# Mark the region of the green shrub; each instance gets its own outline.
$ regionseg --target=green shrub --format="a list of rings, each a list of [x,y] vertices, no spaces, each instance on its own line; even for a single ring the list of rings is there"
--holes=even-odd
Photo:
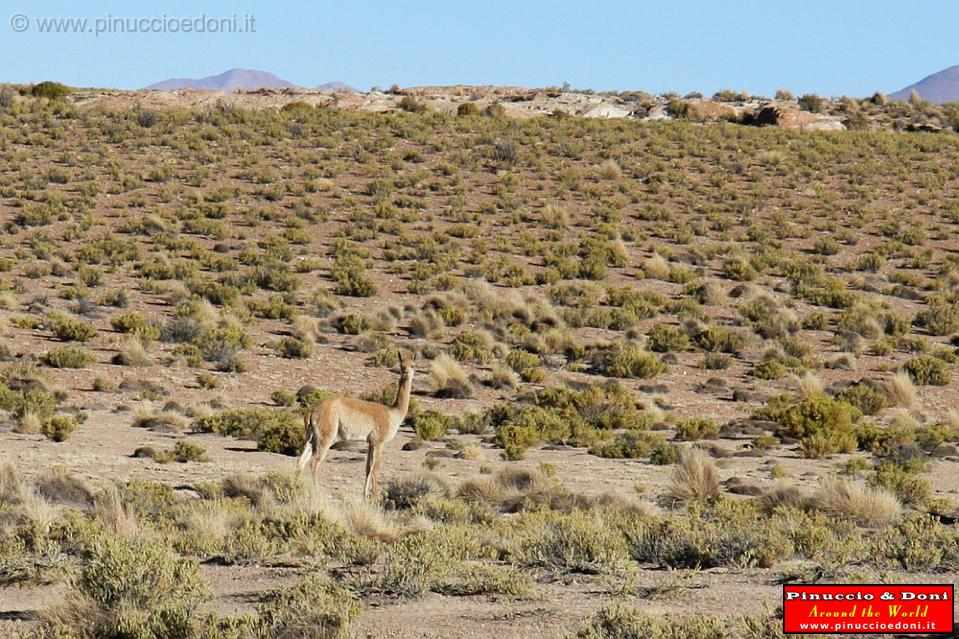
[[[655,324],[648,333],[649,349],[655,352],[664,352],[683,351],[689,346],[689,339],[687,335],[677,327],[665,324]]]
[[[575,638],[580,639],[723,639],[730,635],[727,621],[720,618],[702,614],[683,617],[664,616],[651,614],[639,608],[628,608],[620,603],[610,603],[593,615],[591,619],[577,631]]]
[[[164,549],[147,541],[105,536],[91,546],[89,559],[81,569],[74,583],[74,592],[95,607],[96,613],[74,618],[71,634],[58,636],[107,637],[134,637],[146,639],[160,639],[173,636],[194,636],[184,634],[198,622],[197,605],[210,598],[211,592],[208,584],[201,575],[197,563],[192,560],[174,558]]]
[[[742,353],[746,347],[746,338],[740,333],[720,327],[714,326],[710,326],[697,331],[694,336],[694,342],[705,351],[714,353],[719,352],[738,354]]]
[[[284,407],[293,407],[297,402],[297,394],[293,392],[282,389],[274,391],[271,395],[271,399],[276,405]]]
[[[914,321],[919,326],[926,328],[930,334],[938,336],[959,332],[959,303],[946,301],[943,297],[934,296],[928,300],[926,306],[916,317]]]
[[[492,358],[492,345],[489,338],[484,334],[471,331],[463,331],[456,336],[449,345],[449,350],[452,356],[459,361],[478,363],[482,363],[487,361]]]
[[[96,329],[91,323],[59,313],[50,316],[52,333],[59,339],[63,341],[87,341],[93,338],[97,333]]]
[[[512,370],[522,374],[523,372],[540,366],[542,360],[539,355],[520,349],[512,349],[506,356],[505,362]]]
[[[344,334],[353,335],[358,335],[372,329],[372,321],[364,315],[356,314],[347,314],[337,318],[336,322],[338,330]]]
[[[334,292],[339,295],[344,295],[358,297],[369,297],[375,295],[377,291],[377,287],[373,280],[366,274],[364,261],[354,253],[347,253],[339,255],[330,273],[335,282]]]
[[[312,356],[314,349],[313,343],[296,337],[288,336],[281,339],[275,346],[276,351],[284,358],[295,359],[307,359]]]
[[[932,498],[932,486],[929,481],[921,478],[892,462],[882,462],[868,480],[871,485],[885,488],[896,494],[903,503],[916,507],[923,507]]]
[[[780,361],[773,359],[767,359],[754,365],[750,374],[758,379],[769,380],[775,380],[780,379],[788,373],[788,369]]]
[[[48,419],[42,424],[41,431],[44,436],[53,441],[58,442],[66,441],[70,437],[77,427],[76,419],[72,416],[66,415],[58,415]]]
[[[330,639],[347,639],[353,635],[353,626],[358,619],[363,607],[358,595],[347,587],[323,575],[309,575],[290,587],[270,593],[257,607],[261,636],[274,637]]]
[[[187,441],[181,440],[175,444],[171,450],[158,454],[155,458],[156,462],[163,463],[176,462],[180,463],[195,462],[208,462],[209,458],[205,448],[199,445]]]
[[[879,385],[863,379],[836,394],[836,399],[847,402],[855,407],[864,415],[875,415],[888,406],[890,402],[888,396]]]
[[[152,341],[160,338],[161,328],[158,324],[149,320],[141,314],[136,312],[130,312],[114,316],[111,320],[111,326],[119,332],[130,334],[144,341]]]
[[[95,358],[91,352],[79,347],[65,346],[52,349],[41,356],[41,360],[45,365],[57,368],[68,368],[79,369],[84,368],[94,362]]]
[[[722,273],[725,278],[736,281],[751,281],[757,277],[757,272],[747,260],[740,258],[725,261],[722,267]]]
[[[444,414],[431,410],[427,410],[418,413],[412,417],[412,426],[418,438],[426,441],[437,440],[444,438],[448,429],[456,420]]]
[[[623,537],[592,513],[576,510],[566,514],[545,510],[520,513],[514,524],[518,530],[506,551],[510,560],[523,565],[565,570],[573,572],[596,573],[611,572],[620,569],[629,556]]]
[[[920,355],[907,361],[903,367],[914,383],[921,385],[932,385],[943,386],[949,384],[951,373],[950,368],[946,363],[939,359],[930,355]]]
[[[655,447],[664,443],[663,435],[646,431],[631,430],[616,434],[614,438],[592,446],[589,450],[590,454],[606,458],[624,458],[631,459],[642,458],[650,456]]]
[[[641,349],[637,344],[625,343],[597,351],[596,367],[600,372],[614,377],[625,378],[651,378],[666,370],[668,366],[660,358]]]
[[[297,454],[302,451],[305,435],[302,422],[296,414],[286,411],[279,411],[263,408],[248,408],[246,409],[231,409],[195,420],[192,425],[193,429],[199,432],[214,432],[221,435],[244,439],[252,439],[259,442],[263,450],[288,454]]]
[[[713,438],[719,435],[719,427],[712,418],[693,418],[692,419],[682,420],[676,424],[676,439],[683,441],[690,441],[708,438]]]
[[[757,417],[777,422],[776,436],[797,439],[803,444],[803,451],[807,456],[820,457],[836,452],[851,452],[857,445],[854,423],[861,417],[860,411],[852,405],[844,401],[823,395],[815,395],[798,399],[785,396],[776,397],[766,406],[755,413]]]
[[[650,462],[656,465],[670,465],[674,464],[679,460],[682,449],[677,445],[670,442],[662,442],[655,447],[650,454]]]
[[[896,568],[911,571],[955,571],[959,563],[959,538],[953,526],[944,526],[937,517],[924,513],[915,512],[905,516],[896,525],[885,528],[876,537],[873,544],[875,557],[884,559]]]
[[[30,89],[30,96],[51,99],[59,99],[70,93],[70,88],[66,85],[53,81],[43,81],[34,85]]]
[[[272,420],[263,427],[258,439],[258,450],[293,456],[300,455],[306,443],[306,435],[302,421],[294,414],[286,412],[281,412]]]

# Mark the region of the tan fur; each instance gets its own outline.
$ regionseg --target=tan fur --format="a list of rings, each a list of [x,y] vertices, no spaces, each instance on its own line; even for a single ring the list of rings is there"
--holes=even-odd
[[[307,441],[298,463],[299,470],[303,470],[308,463],[315,482],[319,463],[323,461],[330,447],[336,441],[348,441],[365,440],[369,443],[364,493],[368,498],[375,494],[382,460],[382,450],[385,444],[394,438],[408,411],[413,374],[413,356],[400,352],[400,381],[396,399],[392,406],[346,397],[335,397],[311,405],[304,416]]]

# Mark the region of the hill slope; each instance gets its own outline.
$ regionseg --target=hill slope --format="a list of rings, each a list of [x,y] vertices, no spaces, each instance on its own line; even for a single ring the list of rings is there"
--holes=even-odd
[[[894,99],[907,100],[914,89],[922,99],[938,104],[959,101],[959,65],[954,65],[929,76],[890,95]]]

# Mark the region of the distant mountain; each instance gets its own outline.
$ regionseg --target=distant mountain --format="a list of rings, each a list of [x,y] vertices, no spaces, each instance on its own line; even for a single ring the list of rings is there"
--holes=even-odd
[[[338,91],[344,91],[357,92],[354,88],[345,83],[338,81],[327,82],[316,87],[318,90],[332,93]]]
[[[893,93],[888,97],[901,100],[907,100],[914,89],[922,99],[938,104],[959,101],[959,65],[955,65],[928,76],[918,82]]]
[[[232,69],[218,75],[195,79],[183,78],[165,80],[151,85],[145,88],[157,90],[172,90],[189,88],[216,91],[231,92],[237,89],[280,88],[295,88],[295,84],[264,71],[243,69]]]

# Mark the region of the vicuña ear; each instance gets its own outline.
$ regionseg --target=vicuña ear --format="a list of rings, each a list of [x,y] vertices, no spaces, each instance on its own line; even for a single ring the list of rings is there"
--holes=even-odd
[[[401,364],[405,362],[407,360],[406,359],[402,350],[398,349],[397,350],[398,359]]]

